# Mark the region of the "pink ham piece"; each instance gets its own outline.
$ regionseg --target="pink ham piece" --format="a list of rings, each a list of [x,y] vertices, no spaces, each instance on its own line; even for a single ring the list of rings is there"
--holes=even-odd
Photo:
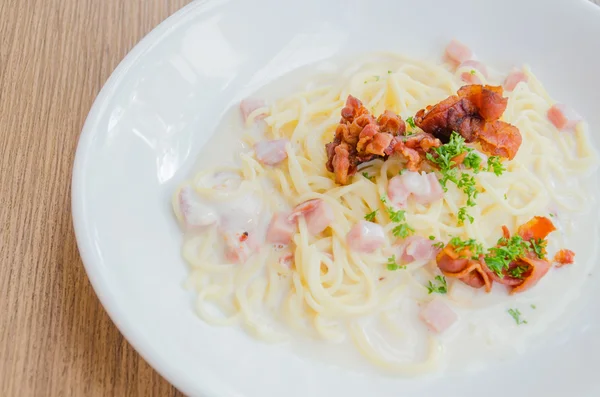
[[[290,243],[293,235],[296,231],[296,223],[288,219],[290,215],[287,213],[281,212],[274,215],[268,227],[267,232],[266,239],[267,243],[276,244],[282,244],[286,245]]]
[[[562,131],[574,130],[578,122],[581,121],[581,118],[575,111],[563,104],[555,104],[548,110],[547,117],[556,128]]]
[[[393,177],[389,182],[387,191],[390,201],[395,205],[399,207],[405,207],[409,196],[413,195],[417,202],[421,204],[429,204],[442,198],[443,194],[442,188],[437,178],[434,173],[420,173],[412,171],[405,171],[400,175]]]
[[[257,238],[256,233],[238,232],[224,231],[226,232],[222,232],[222,236],[225,243],[225,258],[232,263],[241,264],[245,263],[252,254],[259,250],[260,244]]]
[[[244,121],[248,121],[247,120],[251,113],[258,109],[266,106],[265,100],[252,98],[248,98],[240,101],[240,108]],[[256,116],[256,120],[260,120],[266,116],[266,113],[262,113]]]
[[[311,199],[296,206],[287,220],[294,222],[299,218],[297,217],[304,216],[308,230],[311,234],[316,235],[322,232],[333,222],[334,218],[333,210],[331,208],[323,199]]]
[[[346,237],[348,246],[354,251],[366,253],[370,253],[381,247],[385,242],[385,236],[383,228],[378,224],[368,221],[362,220],[355,224]]]
[[[514,90],[519,83],[523,82],[527,83],[528,79],[527,75],[522,71],[517,69],[513,69],[508,75],[505,80],[503,85],[505,90],[510,92]]]
[[[439,250],[432,245],[436,242],[424,237],[414,235],[416,236],[411,236],[405,239],[400,246],[401,250],[399,257],[403,263],[411,263],[417,261],[429,261],[435,258]]]
[[[280,163],[287,158],[286,145],[290,141],[286,139],[279,139],[277,140],[264,140],[259,142],[254,145],[254,149],[257,160],[261,163],[267,165],[272,166],[276,165]]]
[[[434,299],[421,308],[419,315],[419,317],[427,326],[432,331],[438,333],[442,333],[455,323],[458,318],[457,314],[445,303],[440,299]]]
[[[461,79],[465,82],[469,84],[483,84],[477,73],[472,72],[474,71],[478,72],[487,79],[488,75],[487,69],[485,65],[481,62],[474,60],[468,60],[459,64],[459,69],[464,68],[470,69],[461,73]]]
[[[445,50],[445,57],[452,62],[456,64],[459,64],[472,58],[473,53],[467,46],[457,40],[453,39],[447,46]]]
[[[184,186],[180,191],[178,196],[179,206],[183,223],[188,227],[196,227],[207,226],[215,223],[218,219],[217,214],[212,211],[209,207],[202,204],[195,194],[194,189],[190,186]]]

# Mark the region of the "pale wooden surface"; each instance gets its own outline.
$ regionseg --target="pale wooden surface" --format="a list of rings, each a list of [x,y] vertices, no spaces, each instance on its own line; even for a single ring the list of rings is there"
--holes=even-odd
[[[157,24],[190,0],[0,0],[0,339],[0,396],[174,396],[180,394],[144,362],[119,333],[100,305],[85,275],[75,243],[70,213],[70,175],[77,139],[86,115],[97,93],[115,66],[140,38]]]
[[[142,36],[190,0],[0,0],[0,343],[0,397],[57,396],[174,396],[180,394],[145,362],[122,337],[101,306],[87,279],[76,247],[70,213],[70,177],[76,143],[85,118],[97,93],[118,63]]]

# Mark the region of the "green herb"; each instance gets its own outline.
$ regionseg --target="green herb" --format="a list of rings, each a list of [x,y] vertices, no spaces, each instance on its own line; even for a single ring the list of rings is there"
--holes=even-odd
[[[512,308],[508,310],[508,312],[513,318],[517,324],[517,325],[526,324],[527,324],[527,321],[520,318],[521,314],[519,310],[517,309],[512,309]]]
[[[435,240],[435,236],[431,235],[427,238],[429,238],[429,240]]]
[[[431,152],[426,154],[427,159],[438,166],[442,175],[440,182],[445,191],[448,191],[446,186],[448,180],[458,184],[458,173],[454,166],[456,165],[453,158],[469,150],[465,145],[464,139],[458,133],[453,132],[448,143],[437,148],[433,148],[433,152],[438,156],[434,156]]]
[[[371,181],[373,181],[375,178],[375,176],[371,176],[366,172],[362,172],[362,174],[363,176]]]
[[[428,290],[428,294],[434,293],[445,294],[447,293],[447,284],[446,280],[444,276],[439,275],[435,277],[435,281],[437,281],[436,285],[430,281],[426,287]]]
[[[416,127],[414,120],[412,116],[410,116],[406,119],[406,123],[412,128],[410,129],[415,129]]]
[[[402,223],[392,229],[392,232],[394,236],[404,238],[408,237],[408,236],[414,232],[414,229],[411,227],[406,223]]]
[[[405,220],[405,211],[403,210],[399,210],[395,211],[393,207],[389,206],[387,208],[386,206],[386,211],[391,221],[397,223],[406,221]]]
[[[387,203],[387,199],[386,199],[385,195],[383,195],[380,197],[380,201],[385,204]]]
[[[452,246],[453,246],[458,253],[466,249],[470,251],[472,259],[478,259],[479,255],[484,253],[483,245],[474,239],[461,240],[459,237],[454,237],[447,243]]]
[[[530,305],[532,309],[536,309],[537,308],[536,305],[532,304]]]
[[[474,222],[474,217],[468,214],[467,212],[467,208],[465,207],[461,207],[458,212],[457,218],[458,216],[459,225],[462,225],[468,219],[471,224]]]
[[[377,215],[378,209],[375,210],[365,215],[364,219],[371,222],[375,219],[376,215]]]
[[[479,173],[481,169],[481,161],[482,161],[481,157],[474,152],[469,152],[465,158],[463,162],[463,163],[466,168],[470,168],[474,170],[475,173]]]
[[[432,244],[432,246],[439,249],[443,249],[444,247],[444,243],[440,241],[441,242],[439,242]]]
[[[393,271],[400,269],[405,269],[406,267],[407,266],[402,266],[397,264],[395,255],[392,255],[392,256],[388,258],[388,262],[386,264],[388,270]]]
[[[493,171],[497,176],[503,175],[502,174],[506,169],[501,161],[500,157],[498,156],[492,156],[488,158],[487,163],[488,167],[486,171],[491,172]]]
[[[515,278],[521,279],[524,277],[521,275],[527,271],[527,267],[519,265],[515,267],[514,267],[506,272],[512,277]]]
[[[475,75],[476,73],[477,72],[473,69],[469,71],[471,72],[470,73],[471,75]]]
[[[543,239],[533,239],[529,241],[529,242],[533,251],[539,259],[545,259],[545,250],[547,245],[547,241]]]
[[[390,70],[387,71],[388,74],[392,74],[392,71]]]
[[[471,175],[464,172],[458,182],[457,187],[461,188],[467,196],[467,206],[471,206],[471,207],[476,205],[475,200],[480,192],[476,188],[476,182],[475,178]]]
[[[553,213],[549,213],[549,214],[550,217],[554,217],[554,214]]]
[[[497,246],[489,249],[488,253],[485,257],[485,261],[488,267],[500,277],[503,277],[503,270],[508,269],[511,263],[520,257],[524,256],[525,254],[530,248],[529,242],[524,241],[520,236],[516,235],[508,239],[503,237],[498,240]]]
[[[402,175],[405,170],[406,172],[406,169],[400,169],[398,173],[398,175]]]
[[[508,194],[504,194],[504,199],[507,200],[508,200],[507,195]]]

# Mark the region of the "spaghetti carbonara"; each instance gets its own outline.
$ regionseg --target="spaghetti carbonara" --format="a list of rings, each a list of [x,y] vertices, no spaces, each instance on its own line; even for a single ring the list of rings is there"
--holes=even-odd
[[[183,254],[191,269],[187,286],[197,292],[196,309],[202,320],[215,325],[242,326],[254,336],[274,343],[295,338],[316,339],[351,345],[371,362],[394,374],[417,374],[434,370],[460,345],[470,344],[478,354],[489,351],[523,350],[533,336],[542,334],[577,294],[550,297],[560,278],[568,278],[573,289],[584,280],[586,257],[573,262],[572,251],[567,250],[572,227],[572,213],[586,211],[591,193],[584,179],[596,167],[597,159],[582,122],[564,107],[555,104],[528,67],[505,74],[492,72],[481,62],[457,52],[456,41],[447,50],[445,63],[435,64],[392,54],[373,54],[335,74],[286,97],[267,102],[243,100],[244,129],[233,134],[241,141],[235,163],[205,168],[179,188],[173,198],[174,210],[185,232]],[[461,100],[461,87],[504,87],[505,109],[493,127],[484,107],[469,96],[473,109],[468,123],[453,127],[451,114],[443,113],[445,99]],[[520,144],[516,153],[503,154],[503,143],[488,144],[483,130],[492,127],[494,135],[504,128],[518,129]],[[385,143],[379,148],[375,137],[364,142],[369,124]],[[449,125],[432,127],[437,111]],[[461,131],[477,127],[480,141]],[[368,124],[355,122],[359,114],[368,115]],[[207,152],[228,150],[208,145]],[[357,124],[361,135],[350,136]],[[444,127],[452,135],[438,135]],[[417,136],[422,138],[416,146],[410,146]],[[423,136],[431,142],[424,147]]]

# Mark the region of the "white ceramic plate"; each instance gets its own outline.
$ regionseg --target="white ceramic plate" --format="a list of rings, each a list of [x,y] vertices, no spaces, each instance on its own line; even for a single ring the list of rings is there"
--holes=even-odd
[[[291,3],[278,0],[226,1],[216,0],[192,3],[159,26],[130,53],[114,73],[96,100],[83,130],[76,157],[73,180],[73,214],[80,250],[90,279],[100,299],[119,329],[150,364],[187,395],[206,396],[461,396],[596,396],[600,395],[600,304],[592,293],[600,290],[598,275],[592,274],[581,299],[585,306],[545,349],[506,363],[499,363],[486,372],[421,379],[396,379],[383,375],[366,375],[298,356],[285,347],[258,342],[237,329],[209,327],[194,314],[192,296],[181,287],[187,271],[179,253],[181,236],[170,207],[170,197],[176,185],[189,174],[195,159],[225,111],[251,92],[293,69],[342,53],[387,50],[438,60],[443,45],[453,36],[469,44],[488,63],[504,71],[514,64],[529,63],[554,97],[572,105],[587,119],[593,133],[600,130],[600,9],[584,0],[454,0],[450,1],[366,0],[305,0]]]

